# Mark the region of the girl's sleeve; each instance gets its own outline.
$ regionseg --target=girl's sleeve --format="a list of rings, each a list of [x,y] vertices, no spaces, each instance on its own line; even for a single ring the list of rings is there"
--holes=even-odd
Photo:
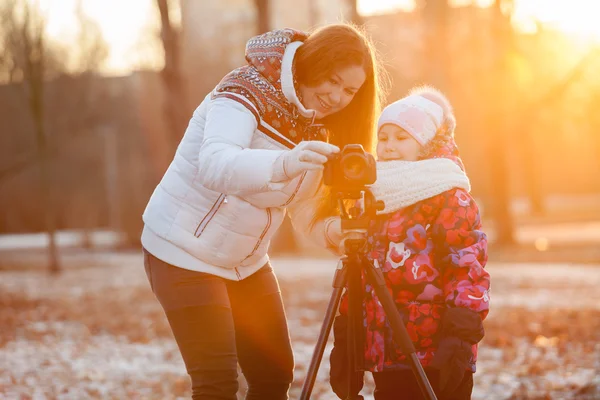
[[[487,236],[482,230],[479,210],[476,203],[469,193],[461,189],[455,189],[441,194],[441,206],[440,211],[432,229],[436,254],[436,261],[442,274],[444,295],[446,303],[449,307],[459,307],[466,308],[479,313],[483,320],[487,315],[489,310],[490,275],[485,269],[487,258]]]

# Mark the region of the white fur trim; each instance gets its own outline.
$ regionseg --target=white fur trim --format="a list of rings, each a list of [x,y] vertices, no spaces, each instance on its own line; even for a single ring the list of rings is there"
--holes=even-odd
[[[377,182],[370,188],[376,199],[384,201],[385,207],[383,211],[379,211],[378,214],[387,214],[440,194],[454,188],[460,188],[470,192],[470,181],[462,169],[450,159],[441,158],[416,161],[402,161],[398,160],[377,162]]]
[[[443,119],[443,109],[437,104],[419,95],[411,95],[395,102],[387,106],[383,111],[378,121],[378,131],[384,124],[393,124],[398,126],[406,131],[412,136],[422,145],[427,144],[435,135],[442,123]]]
[[[293,59],[297,50],[304,42],[296,41],[287,45],[282,59],[281,72],[281,85],[283,94],[289,102],[296,106],[300,114],[306,118],[310,118],[314,119],[316,115],[316,110],[306,109],[299,99],[294,86],[293,75]]]

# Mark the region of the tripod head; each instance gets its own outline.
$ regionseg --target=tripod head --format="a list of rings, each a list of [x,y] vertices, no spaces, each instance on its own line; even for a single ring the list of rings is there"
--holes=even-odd
[[[384,202],[376,200],[374,196],[368,187],[364,186],[350,190],[339,190],[336,195],[341,215],[341,226],[344,239],[344,250],[346,255],[355,254],[363,252],[366,244],[366,236],[370,220],[376,217],[376,212],[384,209]],[[348,201],[353,201],[352,205],[348,207]]]
[[[331,186],[333,191],[336,195],[341,215],[341,226],[344,239],[345,254],[358,254],[366,246],[366,235],[370,220],[376,216],[376,211],[384,209],[383,202],[377,201],[367,186],[375,183],[377,174],[375,158],[370,153],[366,152],[360,144],[347,144],[339,153],[332,156],[324,166],[323,181],[326,186]],[[353,201],[352,207],[346,206]]]

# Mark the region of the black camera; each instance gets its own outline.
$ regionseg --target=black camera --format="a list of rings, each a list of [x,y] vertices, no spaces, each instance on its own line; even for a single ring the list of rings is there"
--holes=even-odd
[[[325,185],[334,187],[335,189],[346,191],[359,190],[376,182],[376,164],[375,159],[370,153],[366,152],[360,144],[348,144],[338,153],[328,160],[324,167],[323,179]]]

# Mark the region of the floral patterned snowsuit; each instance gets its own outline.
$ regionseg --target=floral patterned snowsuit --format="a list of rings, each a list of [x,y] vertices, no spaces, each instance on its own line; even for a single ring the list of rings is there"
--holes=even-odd
[[[416,353],[424,368],[430,364],[438,345],[441,318],[449,307],[465,307],[479,313],[483,320],[489,311],[490,276],[484,268],[487,260],[487,236],[481,229],[480,213],[476,203],[469,193],[461,189],[453,189],[390,214],[379,216],[370,226],[368,259],[378,263],[384,273],[386,284],[402,315],[409,334],[416,348]],[[382,307],[372,286],[366,283],[363,276],[365,344],[365,369],[375,372],[387,370],[410,368],[408,361],[392,338],[392,332]],[[453,159],[462,167],[460,159],[455,155],[456,148],[442,149],[442,156]],[[477,345],[472,345],[473,356],[470,363],[471,369],[474,373],[477,354]],[[344,294],[340,308],[341,315],[347,314],[348,301]]]

